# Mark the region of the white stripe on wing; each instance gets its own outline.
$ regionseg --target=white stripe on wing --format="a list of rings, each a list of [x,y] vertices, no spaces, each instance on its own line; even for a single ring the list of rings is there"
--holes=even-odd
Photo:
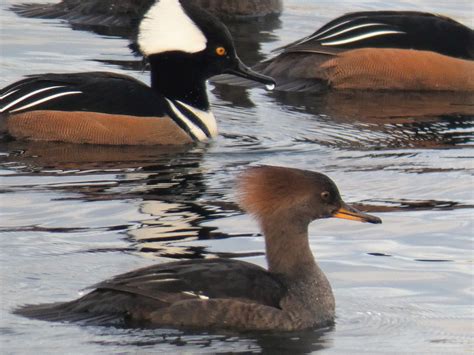
[[[341,23],[339,23],[321,32],[316,34],[313,36],[309,36],[308,39],[317,39],[319,38],[326,33],[336,28],[341,27],[341,26],[350,22],[354,20],[348,20]]]
[[[68,95],[79,94],[83,93],[80,91],[68,91],[70,92],[65,92],[53,95],[33,102],[10,111],[11,113],[23,110],[34,106],[53,99]]]
[[[17,90],[10,91],[5,94],[1,96],[0,95],[0,100],[2,100],[18,91],[20,89],[15,89]]]
[[[356,42],[364,39],[373,37],[386,35],[389,34],[404,34],[407,32],[400,31],[396,31],[388,30],[386,31],[378,31],[372,32],[357,36],[348,38],[346,39],[327,42],[321,42],[321,45],[326,46],[331,46],[345,44]]]
[[[378,23],[365,23],[367,24],[363,24],[347,28],[340,31],[324,37],[318,39],[320,40],[320,41],[335,37],[342,34],[358,29],[367,27],[380,26],[384,26],[384,24]]]
[[[7,110],[11,107],[12,107],[18,103],[19,103],[30,97],[40,93],[58,88],[62,88],[66,86],[51,86],[53,87],[48,87],[36,90],[25,95],[11,102],[2,108],[1,107],[0,112],[3,112]]]

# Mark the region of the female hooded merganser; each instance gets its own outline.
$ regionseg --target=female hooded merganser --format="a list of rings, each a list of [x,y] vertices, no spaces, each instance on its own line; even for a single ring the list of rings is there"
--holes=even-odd
[[[308,235],[308,224],[316,219],[333,217],[373,223],[382,223],[379,218],[358,211],[344,203],[335,184],[323,174],[302,170],[270,166],[248,168],[239,180],[240,205],[258,219],[265,237],[268,270],[243,261],[226,259],[194,260],[161,264],[144,268],[117,276],[93,286],[94,290],[75,301],[42,305],[28,305],[15,310],[17,314],[38,319],[54,321],[84,321],[88,323],[111,324],[115,323],[132,326],[204,328],[243,330],[281,330],[288,331],[325,326],[332,323],[335,315],[335,303],[331,287],[326,277],[315,261],[309,246]]]
[[[338,89],[376,90],[439,91],[474,91],[474,31],[467,27],[449,18],[428,13],[387,11],[349,13],[329,22],[311,35],[281,48],[279,55],[259,64],[255,68],[277,80],[277,89],[286,91],[299,90],[318,90],[322,88]]]
[[[139,26],[138,43],[139,50],[149,60],[151,71],[151,87],[128,76],[103,72],[34,75],[0,90],[0,117],[4,129],[12,138],[63,142],[120,145],[182,144],[209,139],[217,134],[216,122],[209,106],[205,82],[211,76],[226,72],[273,86],[272,79],[254,72],[245,66],[236,55],[231,36],[225,26],[211,15],[184,0],[159,0],[151,6]]]

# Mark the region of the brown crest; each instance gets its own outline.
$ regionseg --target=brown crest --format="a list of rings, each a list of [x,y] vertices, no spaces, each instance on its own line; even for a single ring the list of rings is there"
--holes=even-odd
[[[248,212],[258,217],[268,216],[277,212],[283,208],[288,210],[293,205],[306,199],[310,195],[312,180],[310,176],[303,170],[272,166],[260,166],[248,168],[240,177],[237,182],[238,200],[241,207]]]

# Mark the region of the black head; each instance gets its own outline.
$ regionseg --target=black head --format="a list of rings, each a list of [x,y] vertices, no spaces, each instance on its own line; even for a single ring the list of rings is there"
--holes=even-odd
[[[158,0],[150,8],[140,23],[138,37],[138,46],[141,53],[148,58],[163,56],[170,60],[176,59],[177,62],[189,61],[195,70],[204,79],[223,73],[230,73],[269,85],[273,85],[274,81],[268,77],[254,72],[243,64],[236,54],[232,38],[226,26],[212,15],[194,5],[188,0]]]
[[[247,169],[239,179],[240,205],[247,211],[261,220],[285,218],[291,220],[297,220],[308,223],[316,219],[334,217],[372,223],[381,223],[380,218],[360,212],[344,203],[334,182],[326,176],[320,173],[303,170],[272,166],[262,166]]]

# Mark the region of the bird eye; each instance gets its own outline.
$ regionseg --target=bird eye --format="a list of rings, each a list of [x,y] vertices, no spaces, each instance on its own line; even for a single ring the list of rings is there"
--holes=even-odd
[[[321,198],[326,201],[330,198],[330,193],[327,191],[325,191],[321,193]]]
[[[223,47],[217,47],[215,51],[218,56],[223,56],[227,54],[226,49]]]

